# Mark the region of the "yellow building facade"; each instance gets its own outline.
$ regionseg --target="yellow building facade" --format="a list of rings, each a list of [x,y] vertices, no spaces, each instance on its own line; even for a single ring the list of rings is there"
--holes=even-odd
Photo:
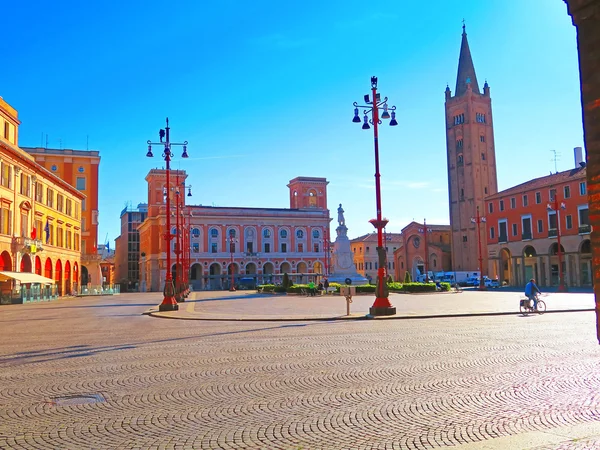
[[[17,111],[0,97],[0,274],[7,272],[28,273],[35,274],[54,280],[60,295],[71,294],[79,281],[81,262],[81,208],[85,195],[51,172],[35,162],[34,157],[18,147],[18,129],[20,124]],[[19,281],[18,275],[0,283],[3,301],[14,291],[15,280]]]

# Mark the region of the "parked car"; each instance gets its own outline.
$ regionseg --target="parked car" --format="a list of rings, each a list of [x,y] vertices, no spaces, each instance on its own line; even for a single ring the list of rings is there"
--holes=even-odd
[[[499,288],[500,286],[499,281],[496,279],[492,280],[486,276],[483,277],[484,286],[487,288]],[[478,287],[481,280],[477,279],[474,285],[474,286]]]

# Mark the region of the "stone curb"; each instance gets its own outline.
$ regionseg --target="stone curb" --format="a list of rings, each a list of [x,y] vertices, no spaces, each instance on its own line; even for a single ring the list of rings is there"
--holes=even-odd
[[[463,313],[448,314],[426,315],[422,314],[408,315],[378,316],[364,315],[312,317],[308,316],[300,317],[279,316],[271,317],[257,317],[245,316],[237,317],[215,316],[202,316],[199,312],[197,317],[189,315],[185,316],[172,315],[169,313],[161,312],[156,309],[151,309],[141,314],[159,318],[182,320],[226,321],[249,322],[265,322],[318,321],[347,320],[398,320],[421,319],[449,318],[472,317],[504,316],[505,315],[520,315],[519,311],[501,312]],[[553,310],[547,311],[543,314],[559,313],[582,312],[594,312],[595,308],[583,308],[581,309],[573,309]]]

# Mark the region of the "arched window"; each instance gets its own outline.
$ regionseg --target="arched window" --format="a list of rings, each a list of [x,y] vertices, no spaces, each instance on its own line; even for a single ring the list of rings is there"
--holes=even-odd
[[[304,237],[304,233],[303,230],[297,230],[296,235],[296,236],[298,239],[302,239]]]
[[[191,233],[193,238],[199,238],[200,236],[200,230],[197,228],[193,228]]]
[[[236,237],[236,230],[234,229],[229,229],[229,233],[228,231],[229,237],[234,238]]]
[[[177,235],[177,228],[173,227],[175,228],[172,228],[171,233],[173,235]]]
[[[266,238],[270,238],[271,236],[271,230],[269,229],[264,229],[263,232],[263,237]]]
[[[320,233],[318,229],[314,229],[312,234],[313,236],[313,238],[318,239],[320,237]]]
[[[218,229],[214,228],[212,228],[211,231],[211,237],[214,238],[218,238],[219,234],[219,233]]]
[[[281,230],[280,231],[280,236],[282,239],[286,239],[288,235],[287,232],[287,230],[283,229]]]
[[[461,154],[460,153],[457,157],[457,161],[459,165],[462,165],[463,163],[463,155]]]

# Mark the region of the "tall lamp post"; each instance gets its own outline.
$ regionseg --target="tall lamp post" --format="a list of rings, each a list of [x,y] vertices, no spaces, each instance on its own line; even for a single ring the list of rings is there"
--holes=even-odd
[[[233,268],[234,258],[235,246],[238,240],[235,236],[235,232],[232,228],[229,233],[229,237],[226,239],[229,245],[230,255],[231,256],[230,263],[231,280],[230,285],[229,291],[235,291],[234,274],[234,266]]]
[[[362,123],[359,114],[359,108],[364,108],[364,118],[362,128],[364,130],[370,129],[369,123],[373,124],[374,135],[375,173],[376,201],[376,218],[369,221],[377,229],[378,243],[377,251],[378,255],[378,273],[375,302],[370,309],[370,314],[374,316],[387,315],[392,315],[396,314],[396,308],[392,306],[388,298],[388,290],[386,281],[384,278],[384,267],[386,259],[386,253],[383,244],[382,232],[389,220],[382,218],[381,209],[381,197],[379,163],[378,129],[378,125],[382,123],[381,119],[389,119],[391,116],[390,126],[396,126],[398,124],[395,118],[395,106],[388,107],[387,102],[387,96],[382,101],[377,91],[377,77],[373,76],[371,79],[371,86],[372,96],[370,99],[368,94],[364,96],[365,103],[369,105],[363,106],[354,101],[354,123]],[[379,114],[379,110],[383,110],[380,120]],[[371,119],[367,116],[371,113]]]
[[[188,190],[187,194],[188,198],[192,196],[191,189],[191,185],[186,186],[184,180],[179,184],[179,172],[178,170],[176,183],[177,207],[177,255],[178,261],[175,266],[179,268],[176,274],[178,278],[179,286],[176,282],[176,289],[179,296],[178,301],[185,301],[185,298],[188,294],[188,276],[186,270],[186,260],[187,252],[185,251],[186,245],[189,245],[189,227],[186,228],[184,212],[183,213],[184,204],[183,199],[186,188]]]
[[[424,239],[424,248],[425,256],[424,260],[425,274],[425,282],[429,284],[428,269],[428,262],[429,258],[428,249],[428,242],[427,235],[432,232],[432,228],[427,228],[426,222],[425,218],[424,221],[423,228],[419,228],[419,232],[423,233]]]
[[[558,265],[559,277],[559,281],[558,292],[566,292],[567,288],[564,282],[563,264],[561,240],[560,217],[560,210],[566,209],[565,203],[561,202],[559,206],[558,199],[556,190],[553,190],[552,194],[551,203],[547,203],[547,211],[555,211],[556,215],[557,244]]]
[[[171,214],[169,184],[170,186],[170,162],[173,156],[170,147],[179,145],[183,146],[182,158],[187,158],[187,141],[180,143],[170,143],[170,130],[168,118],[166,120],[166,128],[159,131],[160,142],[155,142],[147,141],[148,147],[147,157],[153,157],[152,149],[152,145],[164,145],[164,150],[162,155],[166,164],[166,185],[167,189],[166,204],[166,228],[164,236],[166,247],[166,262],[167,266],[164,290],[163,289],[164,297],[162,302],[159,306],[159,311],[169,311],[178,310],[178,305],[174,295],[174,289],[171,271],[171,253],[170,242],[172,238],[171,230],[170,215]]]
[[[478,254],[480,275],[479,290],[485,290],[485,286],[483,278],[483,261],[481,240],[480,225],[486,222],[485,216],[480,216],[479,210],[479,206],[477,206],[476,211],[476,217],[472,217],[471,220],[472,223],[476,223],[477,227],[478,239]]]

